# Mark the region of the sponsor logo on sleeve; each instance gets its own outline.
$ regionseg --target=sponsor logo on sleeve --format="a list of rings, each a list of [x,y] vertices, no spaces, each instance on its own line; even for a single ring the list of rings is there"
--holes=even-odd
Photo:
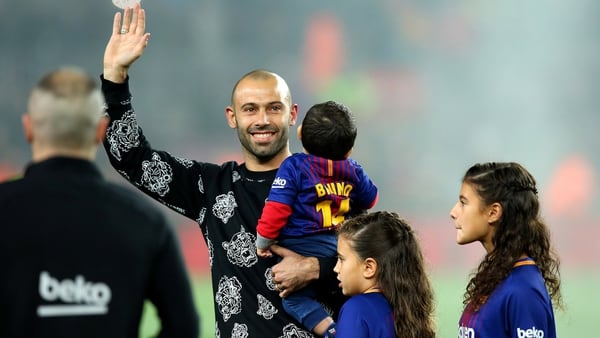
[[[276,177],[278,178],[275,178],[272,184],[272,187],[270,188],[276,189],[280,189],[285,188],[286,182],[287,184],[286,180],[280,177]]]
[[[111,299],[111,289],[105,283],[99,282],[93,283],[85,280],[84,276],[78,275],[73,279],[65,279],[61,281],[53,277],[46,271],[41,271],[39,279],[39,293],[41,298],[47,302],[55,302],[51,304],[42,304],[38,306],[37,313],[39,317],[73,316],[92,315],[100,315],[108,313],[108,305]]]
[[[520,338],[543,338],[544,336],[544,332],[543,330],[537,329],[533,327],[529,329],[525,329],[517,328],[517,336]]]
[[[459,326],[458,333],[458,338],[475,338],[475,332],[473,328],[465,326]]]

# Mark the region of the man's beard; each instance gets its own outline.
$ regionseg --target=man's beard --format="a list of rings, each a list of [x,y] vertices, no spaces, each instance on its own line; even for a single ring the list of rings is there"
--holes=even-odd
[[[238,129],[238,137],[243,148],[251,155],[260,162],[264,163],[268,162],[285,150],[287,143],[287,131],[283,131],[273,142],[268,145],[262,146],[256,144],[251,141],[251,134],[247,132],[243,133]]]

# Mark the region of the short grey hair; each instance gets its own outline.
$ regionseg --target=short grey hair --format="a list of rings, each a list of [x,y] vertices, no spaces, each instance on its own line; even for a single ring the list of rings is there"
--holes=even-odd
[[[51,72],[44,76],[32,90],[28,104],[28,113],[32,120],[36,139],[47,146],[70,149],[79,149],[93,146],[96,128],[104,113],[104,97],[94,79],[78,67],[62,67]]]

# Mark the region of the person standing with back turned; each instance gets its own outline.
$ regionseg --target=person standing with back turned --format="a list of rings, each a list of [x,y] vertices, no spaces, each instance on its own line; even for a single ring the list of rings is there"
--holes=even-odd
[[[141,196],[121,186],[104,180],[93,161],[109,120],[103,114],[103,97],[94,79],[78,68],[66,67],[51,72],[41,79],[31,93],[27,112],[22,119],[25,135],[32,148],[32,162],[28,165],[22,178],[0,184],[0,260],[3,264],[0,282],[0,338],[71,337],[137,337],[145,301],[149,299],[154,305],[161,323],[160,337],[198,338],[199,323],[190,285],[176,237],[163,214]]]
[[[225,116],[230,127],[236,131],[241,144],[244,164],[233,161],[217,164],[181,158],[153,148],[143,134],[132,106],[128,83],[128,68],[143,54],[150,36],[145,30],[145,12],[138,4],[135,8],[116,13],[111,37],[105,50],[102,89],[107,99],[107,113],[111,119],[104,145],[111,164],[130,182],[156,200],[198,223],[209,250],[217,336],[226,337],[311,337],[310,333],[302,329],[299,324],[282,309],[280,298],[317,280],[334,280],[333,269],[335,258],[304,257],[284,248],[273,246],[270,250],[283,258],[278,264],[275,258],[259,260],[255,250],[256,225],[278,168],[283,160],[291,154],[289,147],[289,128],[296,123],[298,108],[292,101],[288,86],[281,76],[267,70],[255,70],[244,75],[234,86],[231,97],[231,105],[225,108]]]
[[[560,288],[559,261],[551,245],[549,229],[540,216],[540,209],[535,178],[519,163],[490,163],[474,164],[464,175],[458,201],[449,213],[457,229],[456,242],[461,245],[479,241],[487,253],[468,283],[464,298],[465,307],[459,322],[458,338],[498,338],[502,337],[511,338],[534,337],[557,338],[553,305],[560,308],[562,304]]]

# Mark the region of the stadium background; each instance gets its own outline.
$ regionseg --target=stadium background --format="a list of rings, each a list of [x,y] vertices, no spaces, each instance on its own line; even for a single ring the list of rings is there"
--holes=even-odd
[[[239,158],[239,143],[224,121],[223,108],[228,104],[232,85],[244,73],[255,68],[268,68],[285,76],[302,113],[315,102],[332,99],[346,103],[356,114],[360,134],[353,154],[381,188],[381,199],[376,209],[396,210],[411,222],[420,235],[436,289],[440,337],[455,336],[462,295],[469,274],[484,252],[480,245],[457,247],[449,210],[456,200],[462,173],[475,161],[520,161],[537,177],[544,216],[550,225],[562,262],[566,311],[557,313],[559,336],[597,337],[600,271],[600,200],[599,193],[600,155],[600,95],[600,2],[593,0],[547,0],[482,2],[470,0],[386,0],[372,1],[350,0],[318,1],[144,0],[151,39],[145,55],[131,68],[132,88],[137,115],[152,144],[188,158],[219,162]],[[110,1],[75,1],[0,0],[0,180],[19,175],[30,155],[21,133],[20,116],[25,110],[28,91],[41,74],[59,65],[76,64],[93,74],[102,72],[102,53],[111,31],[112,16],[117,9]],[[196,224],[164,209],[179,233],[188,266],[195,282],[196,300],[204,318],[203,337],[209,337],[214,329],[205,246]],[[110,168],[101,149],[98,160],[104,174],[111,180],[126,183]],[[142,325],[142,336],[148,336],[157,326],[150,307]],[[300,151],[299,141],[291,140],[292,150]]]

